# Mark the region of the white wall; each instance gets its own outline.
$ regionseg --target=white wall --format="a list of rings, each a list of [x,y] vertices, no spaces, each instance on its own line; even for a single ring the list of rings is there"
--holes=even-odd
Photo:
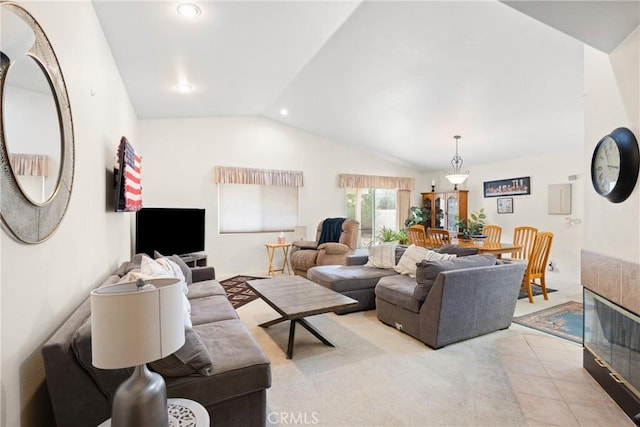
[[[583,168],[585,175],[589,174],[592,152],[599,140],[617,127],[628,127],[640,140],[640,30],[636,30],[609,56],[587,46],[585,48],[585,154],[583,160]],[[640,262],[640,191],[638,183],[629,198],[622,203],[614,204],[597,195],[593,189],[590,181],[585,181],[585,204],[584,249],[598,254],[607,255],[636,263]]]
[[[347,173],[412,177],[416,178],[416,189],[412,194],[414,205],[420,201],[419,194],[424,189],[421,174],[408,168],[284,125],[268,119],[256,117],[162,120],[141,120],[139,130],[139,141],[132,141],[143,157],[142,168],[143,202],[146,207],[200,207],[206,209],[206,250],[210,264],[215,267],[219,278],[236,274],[265,274],[267,267],[267,257],[264,243],[277,241],[277,233],[219,235],[217,225],[217,189],[213,179],[215,166],[229,166],[303,171],[305,184],[300,193],[300,225],[308,226],[308,238],[314,238],[314,231],[319,221],[327,217],[345,216],[345,191],[338,187],[338,174]],[[291,241],[292,232],[286,238]]]
[[[571,226],[565,218],[570,215],[548,215],[547,210],[547,188],[548,184],[572,183],[572,209],[571,218],[584,219],[583,203],[584,195],[583,187],[584,181],[591,179],[582,173],[583,163],[583,150],[579,140],[566,143],[577,148],[534,156],[520,158],[502,162],[470,166],[471,175],[460,189],[469,189],[469,213],[484,208],[487,216],[486,223],[503,226],[502,241],[508,242],[512,241],[514,227],[524,225],[537,227],[541,231],[549,231],[555,234],[550,258],[556,266],[555,272],[547,274],[547,280],[576,283],[580,283],[580,250],[582,246],[582,224]],[[531,177],[531,195],[513,196],[514,214],[497,214],[497,198],[483,198],[483,182],[527,176]],[[429,184],[432,179],[436,179],[436,190],[440,191],[454,187],[440,174],[429,174],[427,177]],[[569,175],[578,175],[578,180],[568,181]],[[575,123],[576,127],[582,123]]]
[[[305,185],[301,191],[300,225],[307,225],[310,239],[317,223],[325,217],[344,215],[344,192],[337,187],[337,174],[342,173],[357,173],[416,177],[416,188],[412,194],[412,206],[420,203],[419,192],[430,191],[430,181],[435,178],[438,191],[454,187],[440,174],[422,174],[404,167],[263,118],[219,118],[160,120],[144,120],[140,122],[138,147],[143,156],[143,205],[150,207],[202,207],[207,209],[206,246],[210,265],[215,266],[220,277],[236,274],[264,274],[267,266],[266,253],[263,243],[277,240],[277,233],[221,235],[217,231],[217,190],[212,178],[215,165],[300,170],[304,171]],[[488,223],[503,225],[503,241],[511,241],[513,227],[520,225],[532,225],[555,234],[551,257],[557,268],[548,280],[580,283],[580,250],[582,246],[582,224],[570,227],[565,215],[547,215],[547,188],[549,184],[568,183],[568,175],[578,175],[580,180],[572,181],[572,218],[583,218],[583,199],[582,148],[580,140],[569,144],[576,146],[578,151],[568,150],[492,164],[474,165],[470,179],[460,188],[469,189],[469,211],[485,208]],[[496,198],[483,198],[483,181],[530,175],[532,186],[531,196],[514,196],[514,214],[497,214]]]
[[[0,425],[8,427],[53,425],[44,377],[40,348],[51,334],[77,306],[119,263],[129,256],[130,238],[130,214],[114,213],[108,197],[112,192],[109,173],[120,136],[126,135],[135,140],[136,118],[90,2],[51,2],[21,3],[40,23],[52,44],[61,65],[69,92],[74,124],[76,154],[73,190],[68,211],[58,231],[47,242],[37,245],[18,244],[4,230],[0,233],[1,345]]]

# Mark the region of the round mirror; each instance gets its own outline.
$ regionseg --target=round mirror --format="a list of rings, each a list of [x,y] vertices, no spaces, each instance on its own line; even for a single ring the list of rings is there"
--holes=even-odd
[[[36,204],[42,204],[51,198],[57,186],[60,173],[62,146],[58,111],[49,77],[35,58],[25,55],[10,63],[4,83],[2,120],[11,169],[26,197]]]
[[[26,243],[39,243],[50,237],[60,224],[68,206],[72,188],[74,168],[74,142],[72,118],[66,86],[55,54],[44,32],[35,19],[22,7],[10,2],[1,2],[0,8],[0,214],[4,227],[17,239]]]

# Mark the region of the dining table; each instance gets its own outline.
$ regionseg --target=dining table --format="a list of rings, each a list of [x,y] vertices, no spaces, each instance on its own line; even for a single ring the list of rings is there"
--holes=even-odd
[[[496,255],[499,259],[503,253],[511,253],[522,249],[522,246],[511,243],[487,242],[477,242],[472,240],[468,241],[464,240],[458,240],[458,243],[452,243],[462,247],[473,248],[478,249],[478,253],[484,253]]]

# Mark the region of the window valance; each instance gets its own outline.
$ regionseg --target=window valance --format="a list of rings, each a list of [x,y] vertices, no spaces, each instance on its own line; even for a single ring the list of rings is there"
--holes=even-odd
[[[254,184],[261,185],[288,186],[303,187],[303,172],[297,171],[244,168],[215,166],[215,182],[226,184]]]
[[[413,190],[414,186],[414,178],[402,177],[376,176],[368,175],[340,174],[339,177],[339,188],[364,188],[387,189]]]
[[[44,176],[48,176],[48,155],[17,153],[9,153],[9,159],[15,175]]]

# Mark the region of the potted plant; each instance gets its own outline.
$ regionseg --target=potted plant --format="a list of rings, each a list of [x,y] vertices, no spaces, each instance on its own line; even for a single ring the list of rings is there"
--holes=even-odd
[[[382,226],[380,229],[378,239],[381,242],[390,242],[398,240],[396,237],[396,231],[386,226]]]
[[[431,215],[431,211],[427,206],[420,207],[414,206],[409,209],[410,215],[405,221],[405,226],[408,227],[419,224],[423,225],[426,227]]]
[[[400,229],[396,234],[399,244],[406,244],[408,243],[408,239],[406,233],[406,229]]]
[[[389,227],[383,226],[380,230],[378,240],[381,242],[391,242],[396,241],[400,244],[406,244],[407,240],[406,231],[403,229],[397,232]]]
[[[481,238],[483,237],[482,233],[483,227],[485,223],[486,216],[484,212],[484,207],[479,210],[471,213],[468,219],[466,220],[456,216],[456,225],[459,231],[459,236],[464,239]]]

